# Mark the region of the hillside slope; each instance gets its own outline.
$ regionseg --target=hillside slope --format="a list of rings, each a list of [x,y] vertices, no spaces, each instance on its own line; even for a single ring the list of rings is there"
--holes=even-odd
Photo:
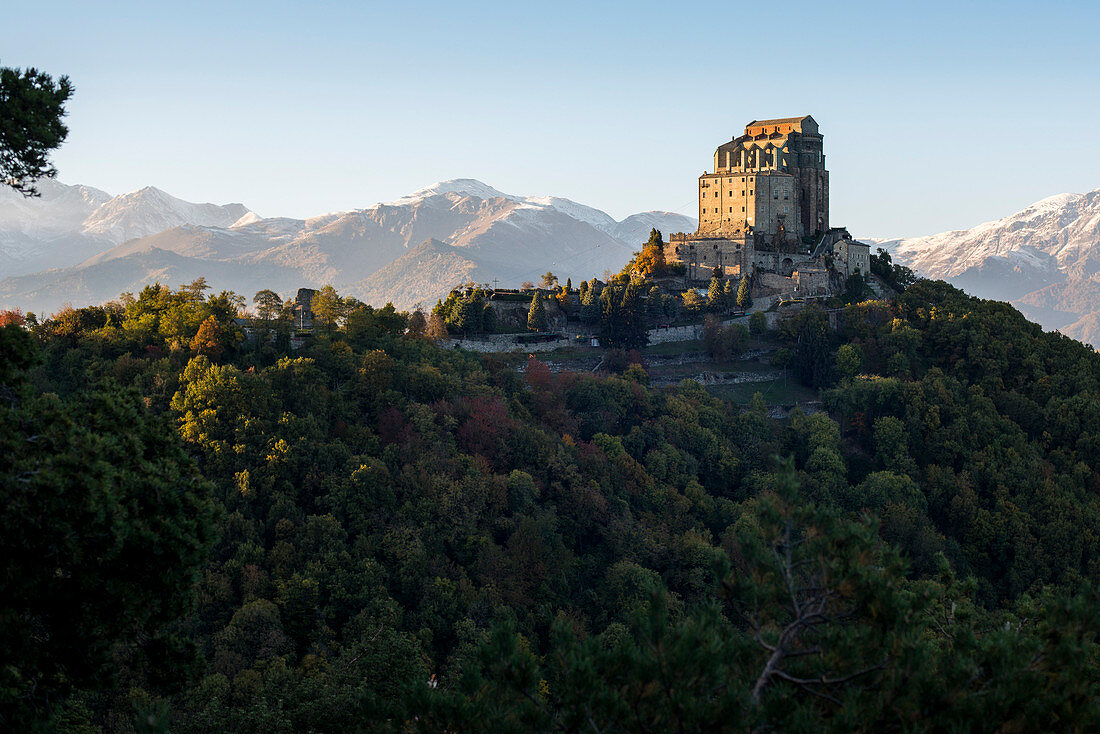
[[[1065,329],[1077,338],[1091,332],[1077,324],[1090,315],[1100,313],[1100,189],[1081,194],[1066,193],[1044,199],[1006,217],[965,230],[950,231],[924,237],[878,241],[873,244],[887,248],[896,259],[928,277],[944,279],[975,295],[1011,302],[1027,315],[1048,329]],[[1085,340],[1093,343],[1096,334]]]

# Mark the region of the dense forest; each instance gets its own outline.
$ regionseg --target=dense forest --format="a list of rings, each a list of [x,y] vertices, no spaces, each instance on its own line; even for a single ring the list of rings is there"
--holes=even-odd
[[[1100,727],[1100,597],[1100,356],[1076,341],[1039,329],[1006,304],[972,298],[944,283],[900,279],[896,300],[857,302],[831,314],[811,305],[761,337],[782,346],[798,379],[819,391],[824,409],[772,418],[762,396],[744,405],[712,397],[698,382],[651,389],[644,361],[596,375],[553,371],[534,357],[518,361],[437,347],[424,317],[350,302],[294,351],[286,319],[256,295],[260,317],[251,341],[234,321],[244,301],[231,293],[207,294],[201,282],[177,290],[156,286],[106,306],[67,310],[41,322],[8,312],[0,329],[0,558],[0,727],[15,731],[125,732],[564,731],[1087,731]]]

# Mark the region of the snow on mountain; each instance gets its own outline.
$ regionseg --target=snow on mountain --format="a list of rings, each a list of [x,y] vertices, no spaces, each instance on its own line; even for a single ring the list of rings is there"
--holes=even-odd
[[[1061,194],[1041,200],[1005,218],[980,224],[970,229],[945,232],[925,237],[902,239],[890,248],[899,259],[929,276],[947,278],[960,275],[971,268],[979,267],[990,258],[998,257],[1017,267],[1047,272],[1070,269],[1091,256],[1100,242],[1100,189],[1084,194]]]
[[[453,179],[451,180],[438,182],[401,197],[393,201],[380,204],[382,206],[389,206],[398,207],[411,205],[430,197],[453,193],[470,196],[485,200],[496,198],[502,198],[517,201],[523,198],[504,193],[475,179]]]
[[[966,230],[951,231],[923,237],[876,241],[872,245],[885,247],[895,259],[928,277],[945,279],[975,295],[1009,301],[1031,318],[1049,329],[1070,329],[1073,335],[1090,341],[1100,336],[1096,326],[1100,321],[1100,287],[1100,188],[1087,193],[1065,193],[1046,198],[1002,219],[983,223]]]
[[[648,237],[650,228],[654,227],[666,231],[694,231],[697,225],[693,218],[669,212],[647,212],[633,215],[619,222],[602,210],[582,204],[569,199],[553,196],[523,196],[505,193],[476,179],[454,179],[436,183],[393,201],[377,205],[396,207],[412,205],[431,197],[452,194],[475,197],[482,200],[505,199],[536,209],[554,209],[572,218],[586,223],[618,239],[622,239],[630,243],[643,244]],[[670,230],[670,224],[678,228]],[[642,226],[648,221],[650,226]]]
[[[262,221],[262,218],[254,212],[249,211],[237,220],[237,221],[230,225],[230,228],[242,227]]]
[[[528,205],[550,207],[580,221],[585,222],[610,235],[618,223],[611,216],[600,210],[560,197],[544,196],[542,197],[526,197],[525,201]]]
[[[37,184],[40,196],[26,197],[7,186],[0,186],[0,232],[9,233],[18,232],[32,238],[48,239],[53,236],[78,231],[87,217],[99,207],[112,199],[109,193],[91,187],[78,185],[69,186],[52,179],[41,179]]]
[[[224,205],[190,203],[172,196],[159,189],[150,186],[133,192],[115,197],[98,208],[83,222],[83,233],[91,235],[97,235],[116,243],[155,234],[185,224],[204,226],[229,227],[247,214],[248,210],[242,205],[237,203]]]
[[[93,187],[64,184],[51,179],[38,181],[39,197],[26,198],[7,187],[0,187],[0,277],[26,274],[40,270],[74,265],[126,240],[158,233],[176,226],[191,225],[225,227],[243,220],[250,212],[241,205],[191,204],[151,187],[116,197]]]
[[[666,233],[695,230],[695,220],[669,212],[644,212],[618,222],[602,211],[559,197],[529,197],[507,194],[472,178],[440,182],[393,201],[353,211],[334,212],[307,219],[261,218],[240,205],[189,204],[151,187],[103,202],[80,223],[79,235],[100,245],[82,257],[53,262],[54,270],[0,281],[0,308],[12,306],[47,313],[59,307],[63,293],[87,303],[108,300],[137,283],[160,277],[174,285],[205,275],[212,286],[247,293],[267,287],[334,285],[346,293],[380,304],[390,301],[403,308],[445,295],[461,279],[497,280],[502,285],[518,285],[549,270],[577,281],[620,269],[648,237],[653,226]],[[116,270],[121,274],[115,283],[110,274]]]

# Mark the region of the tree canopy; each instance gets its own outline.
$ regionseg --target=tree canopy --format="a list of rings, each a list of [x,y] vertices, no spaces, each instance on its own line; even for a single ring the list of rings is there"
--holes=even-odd
[[[15,68],[0,67],[0,182],[27,196],[38,196],[36,183],[39,179],[55,177],[57,172],[49,162],[49,153],[62,144],[69,132],[63,121],[65,106],[74,90],[68,76],[62,76],[56,81],[49,75],[32,68],[23,70]]]
[[[802,380],[819,384],[819,403],[780,412],[759,393],[744,406],[717,398],[695,380],[653,388],[638,355],[608,354],[632,365],[621,374],[558,371],[532,357],[520,362],[432,345],[410,314],[362,305],[299,345],[229,340],[220,355],[189,348],[209,318],[232,336],[233,294],[150,286],[135,297],[0,329],[0,471],[6,506],[2,581],[4,726],[80,731],[130,731],[137,714],[145,729],[178,731],[620,731],[729,729],[796,731],[1093,730],[1100,721],[1100,602],[1093,582],[1100,571],[1100,356],[1080,343],[1039,330],[1008,305],[974,299],[942,283],[918,281],[891,302],[866,301],[830,315],[810,308],[759,337],[776,341]],[[644,298],[639,283],[584,288],[601,310]],[[719,351],[726,328],[714,318],[710,336]]]

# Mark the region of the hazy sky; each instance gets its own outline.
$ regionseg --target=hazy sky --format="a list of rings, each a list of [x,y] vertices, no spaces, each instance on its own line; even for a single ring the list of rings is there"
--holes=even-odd
[[[189,201],[242,202],[264,216],[298,216],[368,206],[443,179],[471,176],[510,193],[563,196],[604,209],[617,218],[650,208],[695,214],[696,176],[712,165],[713,150],[753,119],[812,114],[821,126],[831,178],[832,222],[864,236],[920,235],[996,219],[1047,195],[1100,188],[1100,2],[732,2],[662,3],[312,2],[0,2],[0,64],[70,75],[78,91],[70,104],[70,137],[54,158],[63,182],[90,184],[116,194],[153,184]]]

